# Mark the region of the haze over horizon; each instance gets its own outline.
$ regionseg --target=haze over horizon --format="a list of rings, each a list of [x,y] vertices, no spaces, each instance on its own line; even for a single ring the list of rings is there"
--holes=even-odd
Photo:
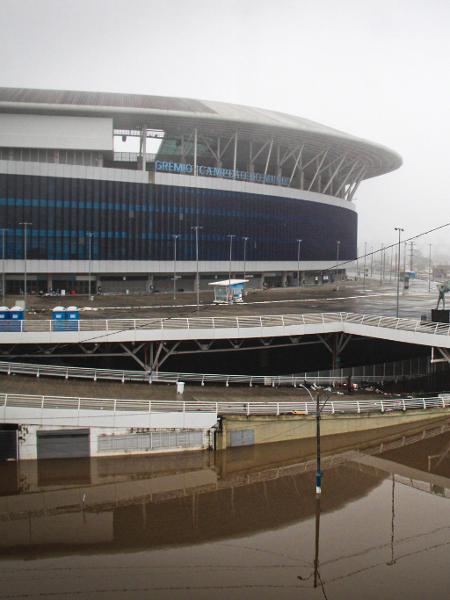
[[[450,85],[448,75],[450,4],[441,0],[368,1],[346,0],[338,5],[330,0],[281,0],[276,4],[268,0],[257,0],[217,2],[213,11],[208,0],[175,0],[165,3],[149,0],[1,0],[0,15],[5,26],[0,42],[1,56],[0,86],[107,91],[189,97],[250,105],[295,114],[392,148],[402,156],[404,163],[398,171],[361,183],[355,200],[359,215],[359,246],[375,247],[396,241],[394,226],[402,226],[407,237],[450,221],[447,205],[447,140],[450,134],[449,99]],[[450,252],[450,227],[420,240],[417,248],[427,255],[429,242],[433,244],[433,255],[447,257]]]

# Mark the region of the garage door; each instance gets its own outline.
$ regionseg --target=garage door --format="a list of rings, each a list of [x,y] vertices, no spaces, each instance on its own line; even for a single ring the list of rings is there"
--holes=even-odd
[[[64,430],[42,431],[37,431],[37,459],[67,458],[90,457],[90,452],[89,429],[78,429],[74,430]]]
[[[5,424],[0,426],[0,460],[17,460],[17,425],[11,425]]]

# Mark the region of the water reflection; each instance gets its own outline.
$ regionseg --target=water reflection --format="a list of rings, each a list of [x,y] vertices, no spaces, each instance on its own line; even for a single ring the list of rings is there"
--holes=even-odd
[[[47,570],[54,575],[57,561],[70,560],[71,586],[80,596],[80,573],[90,568],[92,556],[116,583],[108,590],[113,594],[123,589],[123,577],[141,577],[145,564],[147,580],[136,587],[136,597],[148,592],[165,594],[189,586],[200,591],[210,589],[213,572],[215,595],[223,592],[225,598],[233,597],[233,590],[256,590],[254,597],[290,597],[301,589],[324,595],[331,589],[339,598],[359,597],[352,586],[363,577],[368,581],[382,568],[397,574],[406,559],[411,567],[430,548],[444,548],[449,544],[450,504],[436,504],[450,497],[450,423],[442,422],[420,429],[400,429],[381,439],[350,435],[323,439],[324,486],[321,501],[314,497],[314,441],[293,442],[256,447],[230,449],[220,453],[204,453],[164,456],[11,463],[0,464],[0,579],[11,586],[9,597],[37,593],[32,581],[54,594]],[[24,566],[23,559],[35,561],[47,573],[45,581]],[[439,598],[441,580],[449,577],[437,574],[432,587]],[[86,578],[87,596],[100,588]],[[366,598],[383,596],[372,595],[362,582]],[[13,578],[14,568],[27,577]],[[196,574],[186,570],[195,563]]]

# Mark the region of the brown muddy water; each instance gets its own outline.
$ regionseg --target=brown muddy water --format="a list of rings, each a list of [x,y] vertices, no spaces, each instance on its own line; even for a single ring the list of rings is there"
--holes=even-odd
[[[161,456],[12,463],[0,463],[0,599],[71,598],[143,599],[344,599],[449,599],[450,593],[450,421],[445,421],[420,429],[392,432],[389,437],[369,441],[349,435],[323,440],[323,495],[317,502],[314,487],[314,445],[311,440],[221,451]]]

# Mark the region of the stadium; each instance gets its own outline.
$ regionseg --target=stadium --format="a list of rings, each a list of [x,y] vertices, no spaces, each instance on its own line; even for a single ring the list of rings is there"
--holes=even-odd
[[[175,271],[178,289],[192,290],[199,272],[201,287],[222,276],[248,277],[255,287],[278,285],[287,286],[324,281],[343,274],[337,264],[357,257],[357,214],[353,200],[361,182],[399,168],[401,159],[395,151],[302,118],[247,106],[183,98],[74,91],[0,88],[0,188],[2,261],[7,293],[19,293],[23,286],[23,273],[27,271],[28,291],[68,290],[86,294],[92,281],[92,291],[131,292],[171,289]]]

